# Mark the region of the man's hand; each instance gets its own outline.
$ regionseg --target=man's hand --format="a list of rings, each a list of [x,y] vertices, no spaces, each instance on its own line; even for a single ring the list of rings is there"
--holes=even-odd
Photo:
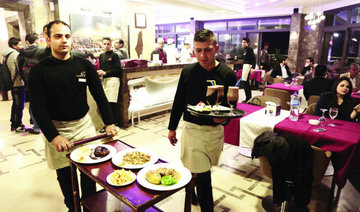
[[[224,122],[228,120],[224,118],[213,118],[213,121],[218,124],[224,123]]]
[[[116,135],[117,131],[116,127],[113,123],[112,125],[107,125],[105,126],[105,130],[106,134],[111,134],[112,137]]]
[[[100,69],[101,70],[97,70],[97,72],[99,76],[103,76],[106,75],[106,72]]]
[[[66,138],[59,135],[55,137],[52,141],[53,144],[58,152],[62,152],[67,151],[71,148],[71,144],[70,143]]]
[[[168,138],[170,142],[174,147],[177,142],[178,141],[176,137],[176,131],[174,130],[170,130],[168,134]]]

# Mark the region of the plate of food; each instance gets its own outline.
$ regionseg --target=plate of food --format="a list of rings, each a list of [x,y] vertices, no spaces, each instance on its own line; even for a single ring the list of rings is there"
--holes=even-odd
[[[70,157],[70,159],[76,162],[84,164],[91,164],[103,162],[108,160],[112,158],[112,156],[116,154],[116,149],[113,147],[109,145],[103,144],[90,144],[92,145],[88,145],[82,146],[78,148],[71,152]]]
[[[117,166],[122,168],[131,169],[140,169],[148,165],[152,165],[158,161],[158,157],[156,153],[152,151],[145,149],[137,148],[133,148],[135,149],[129,149],[123,150],[115,154],[112,158],[112,163]]]
[[[128,185],[132,183],[136,180],[136,175],[130,170],[127,171],[123,169],[119,170],[116,170],[112,173],[108,175],[106,179],[109,184],[113,186],[124,186]]]
[[[187,110],[189,113],[195,116],[203,117],[208,118],[236,118],[244,116],[246,113],[245,111],[238,109],[234,109],[231,113],[230,109],[227,111],[211,111],[207,113],[205,113],[193,110],[188,107]]]
[[[145,167],[138,172],[137,179],[138,183],[144,187],[152,190],[161,191],[165,191],[172,190],[180,188],[184,186],[191,180],[192,176],[190,171],[186,168],[182,166],[169,163],[160,163]]]

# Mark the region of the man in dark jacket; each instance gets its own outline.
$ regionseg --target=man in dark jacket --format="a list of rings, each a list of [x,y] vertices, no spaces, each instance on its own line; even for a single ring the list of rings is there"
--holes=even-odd
[[[39,56],[41,49],[38,45],[38,35],[34,33],[30,33],[32,34],[27,34],[25,38],[26,43],[28,46],[27,48],[20,51],[20,53],[17,58],[18,67],[25,84],[26,90],[27,93],[28,91],[28,80],[29,71],[33,65],[35,65],[39,60]],[[29,130],[29,133],[34,134],[39,134],[40,130],[38,125],[32,114],[31,108],[29,106],[30,122],[34,123],[33,129]]]
[[[271,77],[276,78],[274,77],[279,77],[283,78],[286,82],[291,82],[292,78],[292,75],[287,64],[288,60],[288,59],[285,55],[282,59],[281,63],[278,65],[276,65],[271,73]]]
[[[243,62],[242,81],[246,97],[245,101],[247,102],[252,96],[250,82],[249,84],[250,79],[249,78],[251,73],[255,68],[256,63],[256,59],[253,48],[250,47],[250,39],[246,37],[242,39],[242,45],[245,50],[245,52],[243,58]]]
[[[327,67],[324,65],[317,65],[315,71],[315,78],[309,81],[305,82],[304,81],[303,87],[304,85],[304,95],[307,101],[311,95],[319,95],[324,92],[329,91],[330,91],[333,83],[333,80],[324,78],[324,76],[327,70]]]

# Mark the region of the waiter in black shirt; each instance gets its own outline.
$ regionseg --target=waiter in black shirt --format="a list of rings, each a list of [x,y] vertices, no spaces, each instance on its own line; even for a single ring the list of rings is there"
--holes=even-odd
[[[51,55],[33,66],[29,75],[29,83],[30,103],[34,116],[38,123],[45,137],[45,154],[49,168],[57,170],[57,178],[64,196],[66,205],[70,211],[74,211],[71,177],[69,163],[66,155],[71,149],[71,141],[88,138],[96,135],[96,131],[88,113],[89,107],[87,103],[86,91],[88,86],[92,95],[97,103],[106,126],[106,132],[115,135],[117,129],[113,123],[111,111],[96,70],[88,60],[70,54],[71,44],[71,31],[69,25],[62,21],[59,20],[48,23],[47,40],[51,49]],[[95,182],[90,179],[86,175],[81,173],[81,182],[82,196],[86,197],[96,192]]]
[[[251,72],[255,69],[256,61],[255,55],[253,49],[249,46],[250,42],[250,39],[246,37],[245,36],[242,40],[242,45],[245,50],[245,52],[243,58],[242,80],[243,85],[246,97],[245,102],[247,102],[252,97],[250,84],[249,81],[250,81],[249,77]]]
[[[201,101],[206,103],[206,93],[208,85],[224,85],[225,101],[228,88],[228,86],[234,86],[236,82],[236,74],[226,64],[216,61],[215,56],[219,47],[217,44],[216,38],[212,31],[204,29],[197,32],[194,37],[194,44],[195,54],[198,62],[187,66],[182,70],[173,105],[168,129],[169,129],[168,138],[172,145],[177,144],[176,130],[181,117],[184,113],[184,127],[181,137],[181,159],[184,166],[189,169],[192,173],[197,175],[196,180],[196,188],[202,212],[212,212],[214,209],[211,181],[211,175],[210,170],[212,165],[217,165],[223,147],[224,139],[223,125],[219,124],[228,121],[226,120],[206,118],[191,115],[186,109],[187,105],[196,105]]]

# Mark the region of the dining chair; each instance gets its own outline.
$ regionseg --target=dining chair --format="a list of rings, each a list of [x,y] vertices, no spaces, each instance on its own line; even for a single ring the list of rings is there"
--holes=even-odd
[[[260,96],[255,96],[250,99],[247,103],[250,104],[258,105],[259,106],[266,107],[266,102],[269,101],[276,103],[276,105],[280,105],[281,104],[281,100],[279,98],[271,96],[264,96],[258,95]]]
[[[266,88],[264,92],[265,97],[266,96],[270,96],[279,98],[281,101],[281,109],[288,110],[290,109],[290,104],[289,106],[290,98],[290,93],[287,91],[279,89],[267,88]]]
[[[304,78],[303,77],[301,78],[297,77],[296,79],[295,77],[295,83],[298,85],[302,85]]]
[[[306,110],[305,108],[304,114],[314,115],[316,108],[316,103],[312,103],[314,104],[310,104]]]
[[[276,78],[278,77],[274,78],[274,83],[284,83],[284,79],[282,78]]]
[[[273,83],[274,81],[272,77],[271,76],[272,70],[271,70],[267,72],[266,72],[263,78],[264,85],[267,86],[269,82],[270,83]]]
[[[317,102],[320,97],[320,95],[311,95],[308,100],[308,105],[310,105],[314,103],[318,103]]]

